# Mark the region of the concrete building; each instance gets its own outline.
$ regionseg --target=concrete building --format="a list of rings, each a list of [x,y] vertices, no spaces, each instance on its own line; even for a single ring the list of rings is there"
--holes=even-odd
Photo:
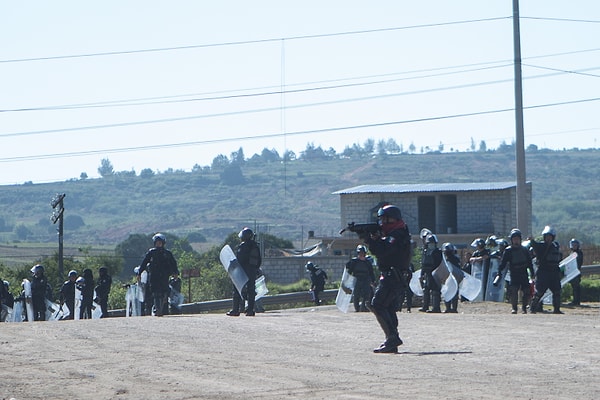
[[[485,238],[493,234],[505,238],[512,228],[516,227],[517,214],[516,207],[516,182],[485,182],[483,183],[450,183],[362,185],[340,190],[333,193],[340,196],[340,230],[350,222],[361,223],[372,223],[377,221],[377,209],[386,204],[393,204],[399,207],[415,241],[420,245],[419,231],[426,227],[437,235],[441,243],[451,242],[464,251],[476,237]],[[332,281],[339,281],[345,264],[354,254],[355,248],[360,242],[356,234],[349,232],[337,237],[312,238],[320,241],[320,250],[309,257],[270,257],[263,260],[263,268],[268,277],[277,283],[291,283],[307,277],[303,267],[306,261],[310,260],[324,268]],[[529,226],[519,228],[525,233],[531,232],[531,215],[532,184],[527,182],[527,211]]]

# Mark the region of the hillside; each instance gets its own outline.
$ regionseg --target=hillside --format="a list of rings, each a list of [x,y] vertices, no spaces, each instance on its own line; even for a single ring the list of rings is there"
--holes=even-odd
[[[340,228],[339,211],[339,198],[331,193],[337,190],[361,184],[376,183],[515,181],[515,158],[513,152],[490,152],[436,153],[417,155],[407,154],[350,158],[299,159],[287,162],[267,162],[254,158],[243,163],[231,179],[231,169],[198,168],[193,172],[172,171],[154,174],[119,174],[99,179],[74,180],[53,183],[0,186],[0,200],[4,206],[0,214],[0,239],[7,244],[17,240],[29,242],[56,242],[56,226],[49,220],[52,213],[50,202],[56,193],[65,193],[65,243],[114,246],[132,233],[148,233],[161,230],[182,236],[198,232],[209,242],[219,242],[230,233],[248,225],[287,239],[299,241],[311,230],[317,235],[335,235]],[[540,231],[545,224],[553,224],[562,236],[576,235],[585,241],[599,243],[600,191],[596,183],[600,175],[599,150],[549,151],[540,150],[527,153],[527,180],[533,182],[533,231]]]

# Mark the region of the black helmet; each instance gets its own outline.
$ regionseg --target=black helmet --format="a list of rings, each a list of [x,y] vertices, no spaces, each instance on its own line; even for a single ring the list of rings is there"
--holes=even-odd
[[[485,246],[485,241],[481,238],[477,238],[471,243],[471,247],[476,248],[482,246],[482,247]]]
[[[485,245],[492,247],[495,247],[497,244],[498,238],[494,235],[492,235],[488,237],[485,242]]]
[[[451,243],[447,242],[442,245],[442,250],[446,253],[452,253],[452,254],[456,252],[456,247]]]
[[[420,235],[421,239],[424,240],[431,234],[432,234],[431,230],[430,230],[427,228],[423,228],[422,230],[421,228]]]
[[[242,241],[246,241],[252,239],[254,235],[253,231],[249,228],[248,227],[244,227],[239,233],[238,236]]]
[[[68,275],[69,277],[73,276],[77,276],[78,274],[76,270],[73,270],[69,271]]]
[[[37,264],[33,266],[30,271],[31,271],[32,275],[34,275],[37,273],[41,273],[43,274],[45,270],[43,265],[39,264]]]
[[[569,243],[570,250],[571,249],[573,249],[576,245],[578,249],[579,248],[581,247],[580,241],[574,238],[572,238]]]
[[[363,245],[358,245],[356,249],[356,250],[357,253],[364,252],[366,255],[367,251],[367,250],[365,246]]]
[[[542,232],[542,236],[549,235],[550,235],[554,238],[556,238],[556,230],[552,227],[547,225]]]
[[[381,218],[385,216],[396,219],[397,220],[401,220],[402,218],[401,210],[396,206],[394,205],[386,205],[379,209],[377,214],[378,218]]]
[[[426,239],[426,243],[432,243],[436,244],[438,243],[438,239],[436,235],[432,233],[428,235],[427,235]]]
[[[105,266],[103,266],[99,268],[99,275],[106,275],[108,272],[108,268]]]
[[[156,233],[152,238],[154,244],[155,243],[158,241],[161,241],[163,244],[164,246],[166,243],[166,238],[164,234],[160,233]]]
[[[512,241],[512,238],[518,236],[520,238],[522,238],[522,234],[520,230],[515,228],[510,231],[510,235],[509,236]]]
[[[306,263],[305,267],[307,271],[314,271],[316,269],[315,265],[311,262],[310,261]]]

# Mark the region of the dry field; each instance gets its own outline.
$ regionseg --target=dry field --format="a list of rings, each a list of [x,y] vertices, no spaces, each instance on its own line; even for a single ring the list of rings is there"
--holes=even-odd
[[[253,317],[228,317],[222,314],[211,314],[11,324],[0,325],[2,364],[0,375],[0,399],[40,399],[369,399],[413,398],[418,399],[597,399],[600,391],[600,305],[596,303],[577,308],[564,308],[565,314],[510,315],[510,305],[495,303],[459,304],[459,314],[399,313],[401,335],[405,343],[398,354],[375,354],[370,350],[383,340],[381,331],[370,313],[341,313],[332,306],[266,312]]]

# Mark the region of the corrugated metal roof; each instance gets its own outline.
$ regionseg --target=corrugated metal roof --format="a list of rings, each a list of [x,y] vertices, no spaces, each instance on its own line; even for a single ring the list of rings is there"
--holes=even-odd
[[[480,182],[478,183],[439,183],[417,184],[391,184],[369,185],[361,185],[333,192],[332,194],[340,194],[377,193],[403,193],[426,192],[455,192],[480,191],[503,190],[516,187],[516,182]]]

